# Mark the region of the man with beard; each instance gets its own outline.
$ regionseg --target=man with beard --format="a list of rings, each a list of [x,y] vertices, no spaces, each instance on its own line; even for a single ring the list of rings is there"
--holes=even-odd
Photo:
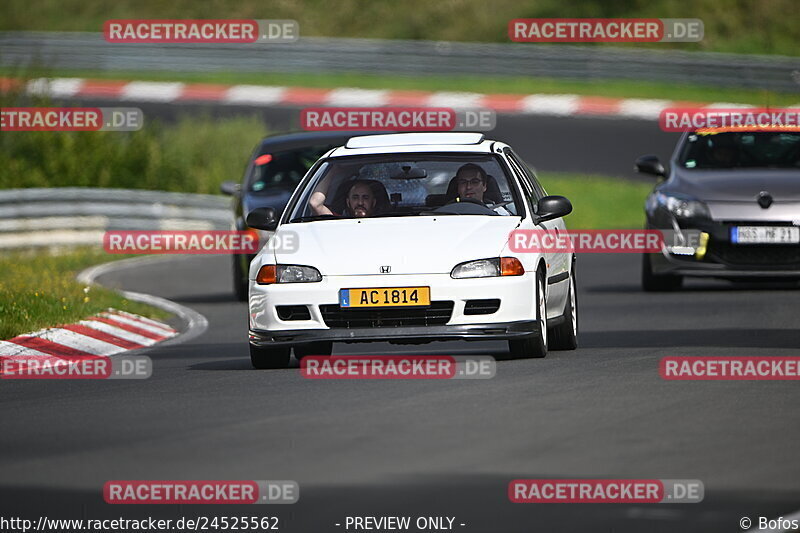
[[[363,217],[372,216],[375,212],[377,201],[375,194],[369,182],[357,179],[348,184],[348,190],[346,198],[346,207],[342,216]],[[340,216],[340,213],[334,213],[330,208],[325,205],[329,184],[324,179],[316,191],[312,194],[309,200],[309,204],[316,215],[329,215]]]

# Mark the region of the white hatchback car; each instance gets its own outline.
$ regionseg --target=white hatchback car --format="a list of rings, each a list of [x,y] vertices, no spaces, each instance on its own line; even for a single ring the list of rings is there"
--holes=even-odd
[[[356,137],[322,157],[309,171],[295,191],[279,220],[273,208],[254,209],[247,217],[248,226],[275,232],[270,243],[295,242],[296,247],[266,245],[251,263],[249,273],[249,339],[252,364],[257,368],[287,367],[292,347],[298,360],[307,355],[331,355],[333,342],[388,341],[394,343],[421,343],[439,340],[506,340],[513,357],[545,357],[548,348],[573,349],[577,346],[577,303],[574,253],[512,253],[508,238],[514,229],[566,230],[562,217],[573,209],[566,197],[547,196],[531,171],[506,144],[485,139],[480,133],[410,133]]]

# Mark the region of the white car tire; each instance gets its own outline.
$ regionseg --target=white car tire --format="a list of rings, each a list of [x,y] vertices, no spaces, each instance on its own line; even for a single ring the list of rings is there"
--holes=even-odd
[[[551,330],[550,341],[550,348],[556,350],[573,350],[577,348],[578,317],[577,291],[575,266],[573,266],[570,276],[570,281],[569,292],[563,316],[565,320]]]
[[[270,369],[287,368],[289,364],[291,352],[291,347],[260,347],[250,344],[250,356],[253,367],[257,369]]]
[[[332,342],[328,341],[320,341],[307,344],[296,345],[293,347],[295,358],[299,361],[308,356],[330,356],[332,352]]]
[[[548,349],[548,329],[546,325],[546,316],[545,277],[543,272],[540,269],[537,273],[537,288],[535,296],[537,303],[537,314],[536,318],[539,330],[536,336],[530,338],[519,340],[508,340],[510,354],[512,358],[541,358],[546,357]]]

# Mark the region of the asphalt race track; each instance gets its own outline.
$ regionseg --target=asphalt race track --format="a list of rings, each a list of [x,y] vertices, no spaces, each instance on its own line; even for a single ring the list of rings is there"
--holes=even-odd
[[[795,285],[735,285],[714,281],[690,281],[684,292],[647,295],[639,290],[639,256],[586,254],[578,258],[580,348],[573,352],[551,352],[545,360],[500,360],[492,380],[329,381],[304,379],[296,369],[256,371],[250,368],[246,338],[246,305],[233,299],[228,257],[176,257],[103,275],[102,284],[158,295],[195,309],[209,319],[208,331],[193,340],[147,351],[155,364],[152,379],[141,381],[0,381],[0,515],[89,518],[157,516],[278,515],[282,531],[345,531],[336,525],[349,515],[455,516],[457,532],[738,532],[740,517],[782,517],[800,509],[798,394],[797,382],[673,382],[660,379],[658,361],[667,355],[784,356],[800,354],[800,292]],[[540,169],[625,174],[638,154],[649,152],[668,157],[674,139],[649,122],[596,119],[502,118],[495,136],[509,142]],[[287,506],[113,506],[103,503],[102,485],[113,479],[292,479],[300,483],[300,502]],[[506,487],[515,478],[700,479],[706,487],[703,503],[635,505],[511,504]],[[455,342],[412,346],[377,344],[335,344],[334,354],[488,354],[504,349],[504,344]]]

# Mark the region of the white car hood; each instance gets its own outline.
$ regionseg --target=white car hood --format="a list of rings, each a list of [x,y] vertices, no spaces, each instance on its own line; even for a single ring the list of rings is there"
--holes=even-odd
[[[294,232],[297,238],[297,251],[289,253],[276,250],[275,257],[277,264],[295,264],[313,266],[324,275],[360,275],[381,274],[381,267],[389,266],[391,275],[402,274],[450,273],[455,265],[465,261],[499,256],[511,232],[520,222],[519,217],[511,216],[451,215],[364,219],[329,220],[281,225],[277,233]]]

